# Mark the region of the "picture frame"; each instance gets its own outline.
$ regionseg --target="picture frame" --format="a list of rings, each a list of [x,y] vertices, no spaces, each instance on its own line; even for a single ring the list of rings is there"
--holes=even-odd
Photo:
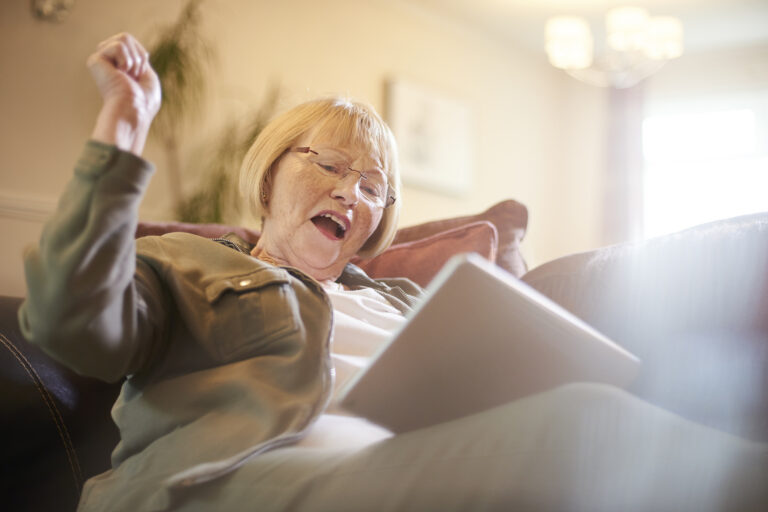
[[[472,134],[471,114],[469,107],[463,102],[414,83],[399,79],[386,82],[385,116],[398,142],[401,176],[404,184],[452,196],[464,196],[470,192],[473,181]]]

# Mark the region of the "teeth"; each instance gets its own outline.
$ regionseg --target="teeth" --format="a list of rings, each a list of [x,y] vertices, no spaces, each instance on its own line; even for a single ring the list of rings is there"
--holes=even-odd
[[[341,220],[335,216],[329,213],[325,213],[320,216],[328,218],[337,223],[339,227],[342,231],[346,231],[346,227],[342,220]]]

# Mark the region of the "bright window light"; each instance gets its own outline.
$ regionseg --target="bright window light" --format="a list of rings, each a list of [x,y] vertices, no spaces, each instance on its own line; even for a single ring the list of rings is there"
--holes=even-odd
[[[754,109],[741,108],[729,110],[682,112],[647,117],[643,126],[643,147],[645,162],[643,197],[644,212],[643,219],[644,235],[649,238],[718,219],[768,210],[768,152],[761,146],[759,117]]]
[[[700,161],[711,158],[737,157],[754,154],[756,147],[756,113],[748,109],[738,110],[654,116],[646,119],[643,126],[644,156],[648,162],[664,162],[694,160]]]

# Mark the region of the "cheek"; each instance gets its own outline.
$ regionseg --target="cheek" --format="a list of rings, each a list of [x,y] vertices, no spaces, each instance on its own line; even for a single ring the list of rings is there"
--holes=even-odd
[[[365,238],[366,240],[375,232],[379,225],[383,217],[383,211],[378,211],[376,212],[370,212],[368,217],[369,221],[367,227]]]
[[[279,214],[292,216],[299,215],[304,216],[305,212],[318,197],[323,192],[321,184],[312,175],[306,176],[291,169],[287,169],[286,171],[279,175],[279,178],[274,180],[272,195],[272,202],[274,207],[273,214],[277,215]]]
[[[299,175],[293,180],[289,189],[288,194],[292,201],[303,204],[308,208],[313,208],[317,206],[318,202],[328,198],[332,189],[332,185],[321,176],[310,174],[308,175]]]

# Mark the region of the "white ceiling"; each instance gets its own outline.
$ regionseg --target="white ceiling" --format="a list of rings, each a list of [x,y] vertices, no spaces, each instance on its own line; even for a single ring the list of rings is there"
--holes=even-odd
[[[487,31],[492,36],[514,44],[522,45],[534,51],[543,53],[544,26],[547,18],[556,15],[579,15],[587,18],[595,35],[596,49],[600,49],[600,43],[604,38],[604,14],[609,8],[620,5],[630,5],[647,7],[652,15],[670,15],[678,17],[684,25],[686,51],[690,53],[736,47],[768,44],[768,0],[531,0],[404,0],[407,2],[438,14],[468,23]]]

